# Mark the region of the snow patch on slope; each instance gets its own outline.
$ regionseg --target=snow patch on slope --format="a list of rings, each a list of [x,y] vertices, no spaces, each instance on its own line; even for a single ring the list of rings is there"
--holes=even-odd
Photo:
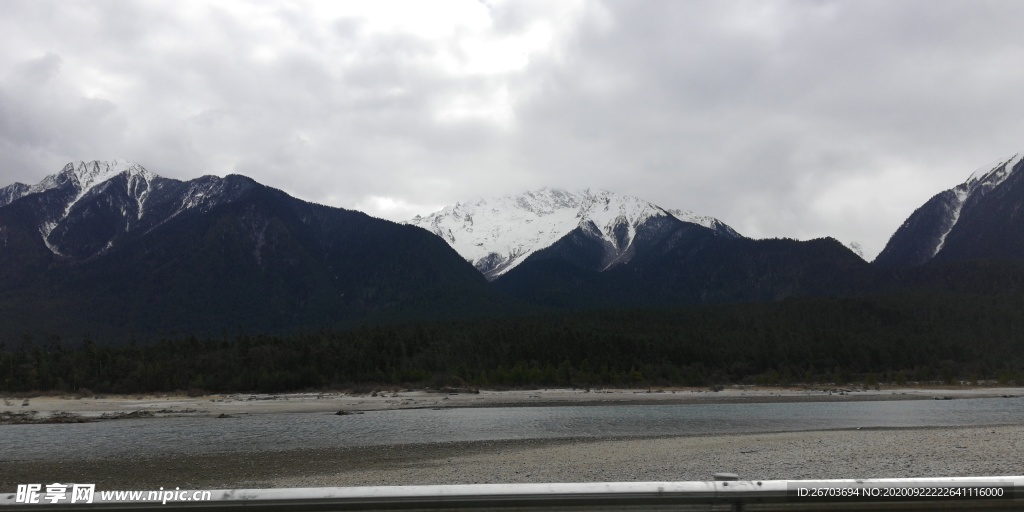
[[[719,234],[735,238],[743,238],[740,234],[731,227],[713,217],[701,215],[695,213],[689,210],[674,209],[666,210],[675,217],[680,220],[700,225],[714,230]]]
[[[70,188],[74,195],[64,206],[62,213],[42,221],[39,231],[46,246],[55,254],[61,254],[49,239],[51,233],[70,213],[74,206],[91,192],[117,176],[126,175],[129,195],[137,201],[137,211],[136,220],[141,219],[144,211],[144,204],[151,188],[151,181],[157,176],[137,164],[123,160],[116,159],[109,161],[74,162],[66,164],[60,172],[46,177],[37,184],[30,186],[16,183],[3,189],[6,193],[5,201],[1,206],[19,198],[60,188]]]
[[[1001,184],[1011,175],[1024,157],[1024,153],[1018,153],[1009,159],[981,167],[969,176],[968,180],[951,190],[954,194],[954,199],[949,211],[949,217],[944,230],[940,235],[932,254],[932,258],[941,250],[947,237],[959,220],[962,209],[970,197],[977,193],[987,193]]]
[[[950,216],[946,227],[940,235],[937,243],[932,253],[932,258],[942,249],[946,238],[958,221],[964,204],[970,195],[970,191],[959,187],[954,190],[954,202],[951,206],[949,214]]]
[[[25,195],[30,188],[30,186],[25,184],[17,182],[0,189],[0,206],[4,206]]]
[[[188,187],[182,195],[180,205],[164,222],[169,220],[188,210],[197,209],[207,211],[216,204],[216,200],[224,195],[227,185],[227,181],[214,176],[207,175],[191,181],[187,183]]]
[[[997,162],[994,165],[984,166],[975,171],[962,186],[965,185],[985,186],[990,189],[999,185],[1012,173],[1014,168],[1024,159],[1024,153],[1018,153],[1009,159]]]

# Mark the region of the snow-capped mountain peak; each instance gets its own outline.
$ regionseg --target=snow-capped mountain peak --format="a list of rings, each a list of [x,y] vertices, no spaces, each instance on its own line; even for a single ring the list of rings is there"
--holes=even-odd
[[[46,247],[59,256],[80,257],[94,256],[109,250],[127,233],[139,230],[146,234],[185,212],[194,211],[205,212],[218,205],[235,199],[251,186],[251,181],[240,177],[221,178],[214,176],[205,176],[186,182],[162,177],[133,162],[122,160],[69,162],[59,172],[47,176],[34,186],[16,183],[0,189],[0,208],[20,200],[29,202],[36,216],[36,228]],[[94,229],[98,222],[105,223],[102,229]]]
[[[0,207],[22,197],[56,190],[61,191],[58,199],[47,201],[48,205],[41,214],[42,218],[39,227],[39,232],[45,245],[55,254],[62,255],[59,241],[52,240],[54,232],[71,214],[73,208],[94,190],[101,191],[113,179],[119,176],[125,176],[127,185],[127,195],[134,203],[133,208],[121,206],[121,213],[127,216],[129,209],[134,211],[133,220],[137,221],[143,217],[144,204],[152,188],[151,181],[158,177],[138,164],[124,160],[116,159],[108,161],[72,162],[67,164],[57,173],[46,177],[36,185],[28,186],[16,183],[2,190],[8,193],[0,193]],[[114,243],[109,240],[104,248],[109,249]],[[125,231],[130,228],[126,224]]]
[[[127,173],[130,181],[139,181],[148,182],[157,176],[138,164],[123,160],[116,159],[111,161],[72,162],[65,165],[60,172],[47,176],[37,184],[31,186],[20,183],[16,183],[0,189],[0,207],[21,197],[67,186],[72,187],[75,191],[75,199],[67,206],[69,208],[96,186],[100,185],[119,175]]]
[[[647,219],[669,215],[667,211],[648,202],[632,196],[620,195],[601,190],[593,191],[587,189],[582,192],[583,197],[581,206],[576,215],[580,227],[589,221],[601,231],[605,239],[618,249],[624,249],[635,235],[636,227]],[[624,239],[616,234],[616,229],[624,225],[628,231],[628,236]]]
[[[497,277],[537,250],[549,246],[580,224],[585,193],[544,188],[517,195],[507,195],[495,198],[458,202],[428,216],[415,218],[405,223],[425,228],[438,235],[488,277]]]
[[[130,177],[138,180],[149,181],[155,176],[139,164],[116,159],[104,162],[98,161],[70,163],[66,165],[60,174],[66,174],[77,183],[80,191],[78,195],[83,196],[94,187],[122,174],[126,174]]]
[[[489,278],[494,279],[514,268],[532,254],[550,246],[575,229],[580,228],[607,243],[606,247],[617,254],[625,254],[636,234],[638,226],[652,218],[674,215],[669,211],[639,198],[601,190],[587,189],[572,191],[555,188],[542,188],[520,194],[457,203],[427,216],[418,216],[404,223],[427,229],[447,241],[455,250]],[[622,262],[623,258],[609,258],[615,262]],[[695,222],[689,218],[680,220]]]

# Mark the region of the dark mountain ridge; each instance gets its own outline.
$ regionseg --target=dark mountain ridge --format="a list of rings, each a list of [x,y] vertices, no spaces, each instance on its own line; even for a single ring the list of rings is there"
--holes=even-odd
[[[375,318],[436,317],[477,310],[502,300],[493,294],[482,277],[442,241],[420,229],[370,217],[366,214],[304,202],[242,176],[204,177],[185,182],[162,178],[136,166],[108,171],[100,183],[91,183],[72,165],[35,187],[4,188],[13,199],[0,209],[0,333],[15,336],[22,332],[145,338],[162,333],[214,334],[228,331],[280,332],[338,326]],[[83,165],[91,170],[107,164],[95,162]]]
[[[549,247],[533,254],[524,262],[494,282],[499,289],[519,299],[550,306],[575,307],[639,307],[686,303],[710,303],[768,301],[803,295],[846,295],[868,290],[877,285],[876,274],[865,261],[833,238],[802,242],[791,240],[757,240],[723,237],[707,227],[665,216],[651,218],[637,227],[634,239],[623,262],[612,265],[605,258],[600,236],[583,227],[576,229]]]
[[[1016,155],[989,168],[982,168],[961,185],[935,195],[913,213],[897,230],[873,263],[882,268],[917,266],[932,261],[941,262],[993,260],[1024,260],[1024,215],[1020,212],[1024,204],[1024,177],[1022,155]]]
[[[577,221],[576,227],[546,246],[535,246],[510,269],[491,282],[438,236],[418,227],[393,223],[357,212],[305,202],[243,176],[205,176],[188,181],[163,178],[133,163],[115,161],[73,163],[35,185],[15,184],[0,189],[0,335],[8,339],[41,334],[121,340],[244,332],[288,333],[375,323],[504,316],[555,309],[631,309],[679,305],[778,301],[794,297],[844,297],[931,291],[955,293],[1017,293],[1017,283],[1024,280],[1024,222],[1018,213],[1024,201],[1024,177],[1017,156],[937,196],[912,215],[872,265],[832,238],[803,241],[784,239],[753,240],[708,224],[707,218],[673,214],[635,198],[618,199],[606,191]]]

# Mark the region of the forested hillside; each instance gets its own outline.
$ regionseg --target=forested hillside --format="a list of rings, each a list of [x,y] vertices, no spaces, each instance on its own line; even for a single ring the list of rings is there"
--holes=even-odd
[[[206,339],[165,340],[150,346],[107,346],[91,341],[67,344],[55,339],[0,350],[0,390],[18,392],[41,390],[112,392],[126,393],[196,389],[208,391],[278,391],[348,387],[358,384],[409,386],[589,386],[706,385],[726,383],[864,382],[943,381],[986,379],[1024,383],[1024,294],[991,295],[929,292],[870,298],[801,298],[772,303],[649,310],[558,313],[500,319],[368,327],[349,331],[327,331],[284,337],[238,335]]]

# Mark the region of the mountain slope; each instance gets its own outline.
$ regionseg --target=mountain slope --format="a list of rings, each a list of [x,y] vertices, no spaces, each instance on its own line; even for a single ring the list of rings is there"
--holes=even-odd
[[[639,226],[651,219],[669,217],[708,227],[721,236],[735,238],[741,236],[732,229],[716,219],[678,210],[667,210],[638,198],[597,190],[570,191],[544,188],[517,195],[508,195],[493,199],[481,199],[451,206],[425,217],[419,216],[405,223],[424,228],[440,236],[489,279],[494,279],[513,269],[535,253],[551,246],[574,230],[580,228],[590,230],[595,237],[595,251],[601,252],[600,260],[606,268],[629,260],[632,253],[630,247]]]
[[[732,228],[714,217],[700,215],[688,210],[672,209],[668,209],[668,213],[680,220],[700,225],[711,229],[717,233],[728,238],[742,238],[743,236]]]
[[[958,261],[988,259],[1024,259],[1024,220],[1018,212],[1024,204],[1024,175],[1020,171],[1024,154],[1018,154],[993,166],[987,166],[975,172],[964,183],[935,195],[913,213],[894,234],[873,263],[880,267],[903,267],[920,265],[930,261]]]
[[[533,254],[524,262],[495,281],[494,286],[512,297],[539,304],[560,307],[608,308],[661,306],[686,303],[717,303],[747,301],[769,301],[798,296],[846,295],[871,290],[877,280],[869,264],[833,238],[801,242],[793,240],[755,240],[719,236],[711,229],[669,217],[663,217],[643,223],[637,231],[630,260],[607,270],[592,256],[596,238],[584,228],[577,229],[548,248]]]
[[[204,177],[185,182],[160,177],[135,164],[93,162],[70,165],[33,187],[13,186],[4,189],[12,199],[0,207],[0,335],[23,332],[88,333],[116,339],[143,338],[174,332],[194,334],[245,331],[272,332],[329,327],[373,318],[442,317],[481,309],[495,300],[483,277],[442,241],[425,231],[349,211],[304,202],[242,176]]]

